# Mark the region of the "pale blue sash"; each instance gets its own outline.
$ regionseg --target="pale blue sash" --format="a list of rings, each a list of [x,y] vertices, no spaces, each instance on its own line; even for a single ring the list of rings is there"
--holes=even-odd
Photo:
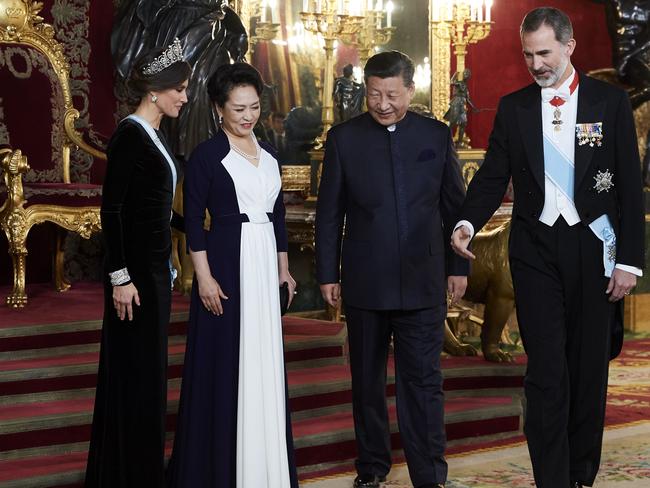
[[[592,222],[589,226],[594,233],[603,243],[603,261],[606,277],[611,277],[613,271],[616,263],[616,236],[610,222],[609,218],[605,213]]]
[[[575,171],[574,164],[563,154],[558,149],[545,135],[544,138],[544,154],[545,174],[559,190],[563,192],[567,198],[574,202],[574,185]],[[606,277],[611,277],[616,261],[616,237],[610,221],[607,215],[603,214],[589,225],[590,228],[594,233],[603,243],[603,263]]]

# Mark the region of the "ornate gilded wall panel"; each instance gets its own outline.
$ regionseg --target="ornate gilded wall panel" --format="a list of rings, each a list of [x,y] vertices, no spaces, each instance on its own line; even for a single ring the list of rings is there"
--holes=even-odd
[[[57,40],[63,44],[65,54],[70,66],[70,73],[69,78],[72,95],[75,101],[75,106],[79,111],[79,116],[75,122],[75,127],[88,135],[91,142],[97,146],[103,148],[103,139],[93,131],[89,116],[90,96],[90,76],[88,68],[88,63],[92,50],[88,37],[90,26],[90,0],[54,0],[51,10],[54,28]],[[74,151],[71,155],[70,167],[71,177],[73,181],[84,183],[89,182],[91,169],[93,162],[93,156],[83,151]]]

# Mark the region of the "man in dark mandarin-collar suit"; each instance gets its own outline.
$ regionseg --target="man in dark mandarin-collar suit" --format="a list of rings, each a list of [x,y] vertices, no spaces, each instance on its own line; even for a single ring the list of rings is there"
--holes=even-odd
[[[392,50],[373,56],[365,66],[368,112],[330,129],[327,138],[316,218],[316,250],[317,274],[324,300],[337,307],[341,292],[347,322],[352,379],[354,423],[358,450],[356,487],[377,487],[391,467],[389,423],[385,396],[387,359],[391,335],[394,340],[398,421],[411,480],[416,488],[443,487],[446,480],[447,467],[444,457],[445,443],[440,355],[443,343],[447,292],[455,302],[465,293],[468,261],[453,254],[449,241],[464,194],[464,187],[450,132],[446,124],[406,111],[414,92],[413,63],[406,55]]]
[[[626,92],[577,72],[569,61],[575,45],[571,23],[566,15],[555,8],[540,8],[529,12],[521,25],[521,38],[526,65],[536,82],[503,98],[500,102],[484,163],[470,184],[452,243],[460,256],[473,257],[467,246],[472,237],[486,222],[499,205],[511,177],[515,193],[509,249],[519,326],[529,360],[524,384],[527,402],[525,428],[536,484],[540,488],[592,486],[599,467],[604,421],[609,359],[619,354],[622,343],[622,299],[634,286],[644,264],[644,218],[639,156],[631,107]]]

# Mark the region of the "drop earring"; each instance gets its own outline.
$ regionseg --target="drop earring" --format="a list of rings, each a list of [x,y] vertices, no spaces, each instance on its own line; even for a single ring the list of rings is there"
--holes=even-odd
[[[154,103],[156,103],[158,99],[158,97],[154,94],[152,94],[151,97],[151,101]]]
[[[219,117],[218,121],[219,125],[223,125],[223,116],[219,115]]]

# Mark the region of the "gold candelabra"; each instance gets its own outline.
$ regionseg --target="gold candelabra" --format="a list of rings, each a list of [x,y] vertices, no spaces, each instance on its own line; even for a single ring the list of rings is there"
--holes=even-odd
[[[342,37],[342,40],[347,43],[356,46],[358,49],[361,67],[364,67],[366,62],[374,53],[377,47],[387,44],[391,39],[395,29],[392,25],[392,19],[393,3],[389,0],[384,9],[382,0],[375,1],[368,0],[368,6],[363,12],[363,19],[358,32],[354,35]]]
[[[320,36],[324,41],[325,60],[322,95],[322,114],[323,132],[319,141],[319,145],[324,142],[327,132],[331,127],[334,119],[332,90],[334,78],[334,45],[336,40],[348,39],[360,30],[363,19],[362,12],[356,9],[349,0],[303,0],[303,8],[300,15],[305,30]]]
[[[243,24],[252,35],[249,38],[250,53],[251,57],[258,42],[270,41],[276,38],[280,28],[280,24],[277,20],[277,0],[249,0],[251,1],[241,2],[239,9],[239,14]]]
[[[444,59],[448,61],[449,55],[449,42],[454,48],[454,53],[456,57],[456,78],[462,82],[465,69],[465,61],[468,46],[484,39],[489,35],[491,27],[491,14],[492,0],[431,0],[430,7],[431,59],[436,60]],[[433,77],[431,88],[431,101],[433,113],[440,119],[445,113],[449,103],[449,63],[444,61],[442,66],[438,61],[437,69],[432,73]]]

